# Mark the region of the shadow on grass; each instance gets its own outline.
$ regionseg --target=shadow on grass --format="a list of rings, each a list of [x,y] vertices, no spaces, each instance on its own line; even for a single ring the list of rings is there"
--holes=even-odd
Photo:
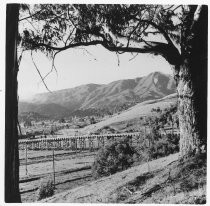
[[[183,158],[178,160],[167,166],[161,170],[150,173],[146,173],[136,178],[132,181],[121,187],[111,194],[108,202],[117,203],[148,203],[187,204],[206,204],[206,154],[200,154],[202,155],[191,157]]]

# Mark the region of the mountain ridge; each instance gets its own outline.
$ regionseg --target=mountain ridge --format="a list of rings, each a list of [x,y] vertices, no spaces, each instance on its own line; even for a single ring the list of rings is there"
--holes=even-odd
[[[147,100],[161,98],[170,94],[174,93],[176,88],[175,83],[173,79],[170,75],[159,72],[153,72],[146,76],[129,79],[118,80],[107,84],[87,84],[78,86],[73,88],[54,91],[53,93],[45,93],[35,94],[31,101],[19,102],[19,113],[24,112],[36,112],[40,113],[47,115],[57,116],[65,114],[70,114],[76,110],[96,109],[100,109],[114,107],[119,107],[125,104],[131,103],[133,104],[145,101]],[[49,109],[47,105],[49,105]]]

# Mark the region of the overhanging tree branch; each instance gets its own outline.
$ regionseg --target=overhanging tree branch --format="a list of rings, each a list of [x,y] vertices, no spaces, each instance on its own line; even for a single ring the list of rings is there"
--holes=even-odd
[[[19,22],[33,17],[37,15],[45,9],[42,9],[40,10],[35,13],[21,19],[19,19]]]
[[[52,66],[50,71],[43,77],[43,79],[41,79],[41,82],[43,82],[43,80],[45,80],[48,76],[48,75],[52,73],[54,69],[56,72],[57,77],[58,75],[58,74],[57,70],[55,66],[55,63],[54,63],[56,55],[60,52],[62,51],[57,51],[53,56],[52,62]]]
[[[170,64],[174,65],[180,62],[180,55],[177,49],[169,44],[158,42],[147,41],[147,45],[145,42],[141,47],[126,47],[111,45],[106,42],[108,41],[94,40],[93,41],[87,42],[80,42],[72,44],[62,47],[56,47],[46,44],[42,43],[36,44],[33,45],[34,48],[40,47],[44,47],[51,50],[61,51],[68,50],[66,49],[82,46],[101,45],[110,51],[115,52],[124,52],[145,53],[149,53],[153,54],[158,55],[158,54],[164,57]]]
[[[41,78],[44,85],[46,89],[50,92],[51,92],[47,86],[44,79],[41,74],[37,66],[36,67],[36,63],[34,61],[32,52],[33,52],[31,49],[31,55],[32,61],[40,77]]]
[[[143,23],[146,23],[151,25],[158,30],[159,30],[164,37],[170,45],[174,45],[170,38],[163,28],[158,25],[155,23],[149,20],[142,20],[137,18],[135,19]]]

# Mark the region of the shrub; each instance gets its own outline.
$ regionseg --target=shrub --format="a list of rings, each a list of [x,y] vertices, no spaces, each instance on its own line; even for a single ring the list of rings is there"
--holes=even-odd
[[[175,153],[179,151],[179,135],[177,134],[169,134],[165,135],[162,135],[158,140],[154,141],[152,145],[149,149],[149,151],[151,159],[156,159],[162,157],[167,156],[171,154]]]
[[[40,184],[37,194],[37,199],[39,200],[52,196],[54,193],[54,187],[52,179],[48,178],[49,179],[43,179]]]
[[[179,151],[179,135],[177,134],[172,134],[160,135],[156,136],[154,135],[156,134],[152,133],[148,135],[147,134],[146,139],[148,141],[142,142],[134,149],[137,151],[138,155],[138,159],[139,163],[143,163],[150,160],[155,159],[162,157],[167,156],[171,154],[175,153]]]
[[[110,143],[104,147],[100,149],[98,153],[95,158],[94,162],[92,166],[92,174],[94,178],[98,178],[103,176],[107,176],[126,169],[132,165],[134,161],[133,158],[134,152],[135,154],[134,148],[129,145],[129,140],[128,138],[124,138]]]

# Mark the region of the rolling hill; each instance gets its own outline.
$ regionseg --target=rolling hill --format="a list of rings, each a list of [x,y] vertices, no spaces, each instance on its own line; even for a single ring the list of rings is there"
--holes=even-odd
[[[43,114],[49,116],[58,116],[69,115],[76,110],[85,110],[93,108],[96,109],[100,109],[118,107],[122,106],[126,104],[132,104],[132,106],[138,103],[148,100],[158,99],[173,93],[175,92],[175,83],[172,76],[168,75],[158,72],[154,72],[146,76],[133,79],[128,79],[115,81],[108,84],[91,84],[83,85],[73,88],[55,91],[51,93],[46,93],[36,94],[30,101],[26,102],[19,102],[19,113],[26,112],[35,112]]]
[[[174,93],[163,98],[152,100],[145,101],[134,106],[124,111],[119,114],[116,114],[111,117],[104,120],[95,124],[89,125],[79,131],[83,134],[86,134],[90,132],[93,133],[103,128],[103,127],[116,125],[117,124],[122,124],[131,120],[139,119],[141,117],[147,116],[152,114],[152,109],[155,108],[159,108],[162,110],[176,103],[177,99],[177,95],[178,94]]]

